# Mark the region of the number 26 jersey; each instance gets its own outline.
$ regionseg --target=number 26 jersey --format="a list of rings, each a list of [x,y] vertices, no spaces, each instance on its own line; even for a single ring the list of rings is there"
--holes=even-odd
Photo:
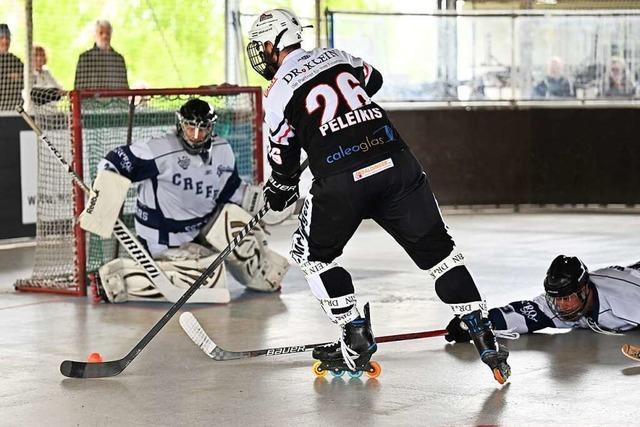
[[[268,159],[273,170],[277,173],[289,176],[295,173],[299,167],[301,147],[307,153],[311,171],[316,178],[324,177],[365,166],[390,153],[405,148],[404,143],[389,120],[385,111],[370,98],[382,84],[381,74],[361,59],[336,49],[317,48],[311,51],[300,49],[291,52],[287,55],[264,94],[265,121],[268,128]]]

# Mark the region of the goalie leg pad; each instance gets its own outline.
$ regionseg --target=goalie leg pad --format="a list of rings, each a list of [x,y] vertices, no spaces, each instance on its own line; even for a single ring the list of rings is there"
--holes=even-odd
[[[135,300],[167,301],[155,287],[142,268],[137,265],[135,261],[129,258],[116,258],[99,268],[99,274],[104,292],[109,302],[118,303]],[[218,255],[214,252],[211,256],[198,259],[187,259],[180,261],[159,261],[158,265],[163,270],[174,285],[183,289],[191,286],[194,282],[215,259]],[[226,278],[224,264],[221,264],[212,277],[207,279],[202,288],[226,288]]]
[[[289,263],[287,259],[268,248],[264,230],[258,225],[247,236],[229,255],[226,260],[227,269],[238,282],[249,289],[265,292],[273,292],[280,289],[282,280],[289,267]],[[250,214],[235,204],[226,204],[210,222],[205,228],[206,232],[203,237],[215,250],[221,251],[225,249],[237,234],[252,218]]]
[[[131,183],[129,179],[109,170],[99,170],[93,185],[93,188],[86,206],[80,217],[80,226],[85,230],[106,238],[110,237]]]

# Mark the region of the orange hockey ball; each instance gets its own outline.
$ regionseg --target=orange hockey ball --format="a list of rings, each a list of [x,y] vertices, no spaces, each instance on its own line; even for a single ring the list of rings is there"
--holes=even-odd
[[[88,362],[93,363],[99,363],[103,361],[102,357],[100,353],[94,352],[95,353],[91,353],[88,357]]]

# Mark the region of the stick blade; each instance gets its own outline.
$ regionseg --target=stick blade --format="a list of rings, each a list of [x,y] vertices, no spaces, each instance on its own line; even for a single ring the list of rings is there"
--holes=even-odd
[[[623,354],[629,358],[634,360],[636,361],[640,361],[640,346],[637,346],[628,344],[624,344],[621,349]]]
[[[182,328],[189,337],[197,346],[201,348],[203,352],[212,358],[216,359],[216,350],[217,346],[211,338],[206,333],[195,317],[191,312],[183,312],[179,318],[179,322]]]
[[[110,361],[98,363],[92,363],[66,360],[60,364],[60,371],[62,375],[71,378],[101,378],[115,376],[122,372],[128,364],[122,360]]]

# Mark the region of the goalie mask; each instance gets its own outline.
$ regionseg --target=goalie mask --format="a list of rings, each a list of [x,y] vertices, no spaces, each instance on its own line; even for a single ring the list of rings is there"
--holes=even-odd
[[[188,101],[176,112],[177,119],[176,128],[177,134],[185,149],[191,154],[206,154],[211,146],[211,140],[214,133],[214,127],[217,117],[213,108],[206,102],[200,99],[195,98]]]
[[[253,24],[249,33],[249,42],[247,46],[247,52],[252,68],[266,79],[272,80],[278,68],[278,56],[281,50],[287,47],[302,43],[302,32],[303,28],[308,28],[300,25],[299,20],[293,12],[285,9],[275,9],[263,12]],[[273,49],[269,52],[265,52],[265,43],[270,42]]]
[[[588,268],[576,257],[569,257],[560,255],[554,259],[548,270],[544,281],[545,295],[548,304],[554,313],[563,320],[568,321],[577,321],[586,314],[589,308],[588,300],[590,292]]]

